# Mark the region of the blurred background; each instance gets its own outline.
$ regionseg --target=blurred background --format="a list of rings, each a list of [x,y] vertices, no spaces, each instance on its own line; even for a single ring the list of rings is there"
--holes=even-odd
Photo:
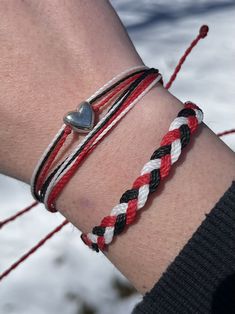
[[[235,108],[234,104],[235,94],[234,86],[235,76],[235,43],[233,39],[235,35],[235,1],[229,0],[200,0],[196,1],[188,0],[177,0],[173,2],[169,0],[113,0],[111,2],[124,24],[138,52],[146,64],[160,69],[166,82],[172,73],[179,59],[192,40],[196,36],[201,25],[208,24],[210,28],[209,36],[200,42],[187,60],[171,90],[172,93],[182,101],[191,100],[199,104],[205,114],[205,122],[215,133],[235,127]],[[90,250],[80,241],[80,231],[68,224],[65,228],[0,284],[0,314],[12,313],[23,314],[111,314],[129,314],[136,303],[142,298],[129,283],[105,257]],[[0,231],[0,273],[64,219],[58,214],[52,215],[43,209],[43,206],[38,206],[29,213],[13,222]],[[29,186],[11,178],[0,175],[0,220],[4,219],[32,202]],[[235,134],[222,138],[235,152]]]

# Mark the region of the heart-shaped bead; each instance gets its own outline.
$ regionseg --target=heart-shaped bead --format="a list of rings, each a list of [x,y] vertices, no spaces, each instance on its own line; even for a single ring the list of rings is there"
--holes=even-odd
[[[70,125],[76,132],[84,133],[88,133],[94,126],[94,124],[95,114],[91,105],[89,102],[82,102],[79,107],[77,111],[74,111],[68,112],[64,118],[64,122],[66,125]]]

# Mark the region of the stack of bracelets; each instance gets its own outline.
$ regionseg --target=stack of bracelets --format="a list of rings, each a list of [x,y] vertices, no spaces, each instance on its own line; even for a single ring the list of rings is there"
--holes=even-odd
[[[49,211],[56,212],[56,199],[83,161],[120,120],[156,83],[163,84],[161,76],[156,69],[143,66],[137,66],[123,72],[115,77],[101,88],[92,96],[78,106],[77,110],[70,112],[65,116],[63,125],[40,159],[34,171],[31,181],[31,188],[32,194],[36,201],[29,206],[4,220],[0,221],[0,229],[31,210],[40,202],[44,204]],[[158,149],[154,151],[149,161],[144,165],[139,176],[133,183],[131,188],[124,192],[116,206],[112,209],[110,215],[103,218],[100,225],[94,227],[90,233],[81,235],[83,242],[95,251],[104,250],[106,246],[112,242],[113,237],[121,233],[126,225],[130,225],[136,217],[137,211],[144,206],[150,193],[156,190],[161,180],[168,175],[172,164],[178,160],[182,150],[189,142],[191,135],[202,121],[203,117],[202,111],[191,102],[187,102],[170,126],[169,131],[163,138]],[[66,219],[50,232],[9,267],[0,274],[0,281],[7,276],[41,247],[65,226],[70,222]],[[191,43],[182,56],[169,80],[165,85],[166,90],[171,87],[187,57],[200,40],[206,37],[209,29],[207,25],[202,25],[195,39]],[[61,157],[68,151],[65,145],[68,137],[75,133],[87,133],[74,150],[60,163]],[[216,134],[220,136],[235,133],[235,129]],[[99,121],[98,117],[106,107],[107,111]],[[76,137],[72,136],[73,143]]]
[[[119,74],[102,87],[93,95],[78,106],[77,110],[67,113],[64,118],[64,124],[43,154],[34,171],[31,182],[31,189],[33,197],[39,202],[43,202],[49,211],[56,212],[56,199],[79,167],[82,162],[111,130],[148,91],[157,84],[163,84],[162,77],[158,70],[144,66],[137,66]],[[191,135],[195,132],[204,117],[201,109],[191,102],[186,102],[184,106],[170,126],[168,133],[163,137],[159,148],[155,150],[149,160],[142,169],[139,176],[133,183],[130,189],[126,190],[121,197],[118,204],[112,208],[111,213],[102,219],[99,225],[95,226],[90,233],[81,235],[83,242],[95,251],[104,250],[112,241],[114,236],[119,234],[135,220],[137,212],[146,204],[149,194],[156,190],[161,180],[168,176],[171,167],[178,159],[183,148],[189,143]],[[88,133],[77,146],[59,165],[52,166],[67,139],[73,133]],[[110,105],[104,116],[98,121],[98,116],[106,105]]]

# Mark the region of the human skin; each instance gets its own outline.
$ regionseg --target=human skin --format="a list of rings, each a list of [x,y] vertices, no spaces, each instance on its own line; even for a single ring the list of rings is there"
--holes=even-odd
[[[0,132],[1,136],[0,151],[0,172],[28,183],[38,159],[61,125],[64,114],[75,108],[78,103],[87,98],[96,90],[115,75],[126,69],[136,65],[141,65],[142,61],[133,46],[113,8],[107,1],[78,0],[58,1],[0,1],[1,18],[0,23],[0,90]],[[137,222],[116,238],[105,253],[108,259],[129,279],[139,292],[143,294],[151,288],[188,241],[219,198],[230,185],[234,177],[235,162],[234,153],[211,131],[203,124],[183,154],[182,161],[175,166],[169,178],[151,198],[147,205],[139,215]],[[70,221],[83,232],[88,232],[106,216],[139,174],[142,167],[149,159],[152,153],[159,145],[162,136],[166,133],[171,122],[182,107],[182,103],[161,86],[157,86],[150,91],[127,115],[84,162],[57,200],[57,209]]]

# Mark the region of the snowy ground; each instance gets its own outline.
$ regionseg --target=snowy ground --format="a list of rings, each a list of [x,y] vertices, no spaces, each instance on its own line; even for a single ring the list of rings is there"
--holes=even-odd
[[[113,0],[112,2],[126,26],[131,37],[138,51],[147,65],[158,67],[167,81],[176,63],[189,43],[196,35],[201,24],[207,23],[210,27],[209,37],[200,42],[186,63],[171,91],[182,101],[191,100],[199,104],[205,112],[205,121],[213,131],[217,132],[235,127],[235,108],[234,104],[235,92],[232,85],[235,79],[235,70],[234,61],[235,45],[234,41],[235,29],[234,19],[235,11],[235,1],[174,1],[174,9],[171,1],[135,1]],[[128,314],[141,297],[137,293],[133,293],[126,280],[101,254],[97,254],[86,248],[80,240],[78,230],[69,225],[5,280],[0,284],[0,313],[35,314]],[[0,231],[0,272],[54,227],[58,225],[63,219],[59,214],[51,215],[40,206]],[[29,186],[4,176],[0,176],[0,196],[1,208],[0,220],[32,202]],[[235,151],[235,135],[224,138],[227,144]],[[124,286],[128,297],[120,297],[120,293],[124,293]],[[122,288],[116,288],[121,283]]]

